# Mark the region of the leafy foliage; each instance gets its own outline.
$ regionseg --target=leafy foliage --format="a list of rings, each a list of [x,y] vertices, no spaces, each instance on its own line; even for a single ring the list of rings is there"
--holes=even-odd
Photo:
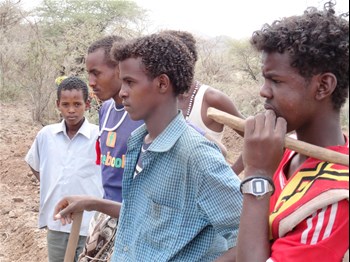
[[[127,38],[139,35],[145,18],[143,9],[139,8],[135,3],[130,1],[116,0],[107,1],[101,0],[89,1],[61,0],[45,0],[35,9],[30,13],[24,12],[20,6],[20,0],[8,0],[0,5],[0,82],[1,100],[15,99],[19,94],[28,93],[27,98],[31,100],[33,107],[33,120],[41,122],[45,124],[51,121],[57,121],[58,116],[55,107],[55,88],[54,79],[60,75],[78,75],[84,78],[85,74],[84,70],[85,66],[84,58],[88,47],[91,42],[106,34],[118,34]]]
[[[239,71],[247,77],[257,82],[259,81],[259,77],[261,73],[260,62],[260,58],[256,51],[252,47],[247,39],[243,39],[239,40],[231,40],[230,56],[235,58],[234,68]]]
[[[67,28],[71,27],[78,29],[83,25],[89,24],[90,27],[96,28],[99,33],[114,31],[115,29],[120,27],[125,29],[133,23],[138,23],[144,12],[144,10],[138,7],[134,2],[121,0],[105,1],[101,0],[97,1],[86,1],[66,0],[62,1],[54,0],[44,0],[41,6],[37,8],[37,15],[41,20],[47,34],[51,36],[58,36],[63,35]]]
[[[128,38],[132,38],[147,33],[147,11],[137,6],[135,2],[123,0],[96,0],[92,1],[78,0],[43,0],[39,6],[30,12],[23,10],[20,5],[21,0],[3,0],[0,4],[0,101],[15,100],[24,94],[33,106],[33,120],[46,124],[59,119],[55,106],[55,79],[61,75],[77,75],[85,79],[85,54],[90,43],[104,35],[115,34]],[[199,59],[196,65],[196,79],[221,90],[230,96],[243,115],[248,116],[263,110],[259,90],[262,80],[260,73],[260,57],[251,47],[247,39],[234,40],[227,37],[205,38],[196,36]],[[343,117],[344,126],[348,126],[348,102]],[[87,113],[92,119],[97,119],[96,109]]]

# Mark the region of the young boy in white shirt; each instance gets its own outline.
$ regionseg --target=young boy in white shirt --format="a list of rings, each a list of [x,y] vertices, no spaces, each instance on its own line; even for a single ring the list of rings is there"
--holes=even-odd
[[[86,195],[95,196],[101,198],[103,194],[100,166],[95,164],[96,155],[95,150],[95,144],[98,134],[98,126],[90,123],[84,116],[84,112],[89,108],[88,89],[87,84],[77,77],[68,77],[59,84],[57,91],[57,107],[63,118],[62,122],[46,126],[39,131],[25,159],[36,177],[40,182],[39,228],[47,228],[47,234],[48,256],[50,262],[62,262],[64,258],[71,226],[69,225],[62,226],[59,222],[53,221],[52,217],[56,203],[64,196],[73,194],[76,195]],[[85,212],[83,218],[75,261],[83,249],[88,230],[89,222],[93,216],[93,212]]]

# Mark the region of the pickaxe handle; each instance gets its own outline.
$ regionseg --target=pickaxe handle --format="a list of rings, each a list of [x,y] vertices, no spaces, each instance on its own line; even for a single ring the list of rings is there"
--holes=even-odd
[[[82,223],[83,212],[79,212],[81,213],[77,213],[73,214],[73,221],[70,234],[69,237],[66,251],[65,255],[64,262],[73,262],[75,256],[76,250],[78,243],[80,232],[81,223]]]
[[[285,140],[285,147],[304,155],[318,159],[323,161],[345,165],[345,166],[349,166],[349,155],[343,154],[332,150],[294,139],[286,135]],[[214,108],[210,107],[207,112],[207,116],[222,124],[229,126],[229,127],[238,131],[244,132],[245,120],[229,114]]]

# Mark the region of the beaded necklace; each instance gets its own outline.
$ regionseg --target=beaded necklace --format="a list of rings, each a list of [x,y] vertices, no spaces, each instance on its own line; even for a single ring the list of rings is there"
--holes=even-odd
[[[186,116],[185,119],[187,120],[191,112],[193,102],[196,94],[201,85],[200,84],[197,80],[195,83],[195,87],[190,98],[189,104],[187,110]]]

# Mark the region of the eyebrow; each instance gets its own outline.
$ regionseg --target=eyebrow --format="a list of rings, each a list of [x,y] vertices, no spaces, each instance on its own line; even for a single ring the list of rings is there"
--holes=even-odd
[[[93,68],[89,70],[85,70],[90,73],[95,72],[101,72],[95,68]]]
[[[267,78],[280,77],[284,77],[284,76],[280,74],[275,72],[275,69],[274,71],[266,72],[263,71],[261,72],[263,77]]]

